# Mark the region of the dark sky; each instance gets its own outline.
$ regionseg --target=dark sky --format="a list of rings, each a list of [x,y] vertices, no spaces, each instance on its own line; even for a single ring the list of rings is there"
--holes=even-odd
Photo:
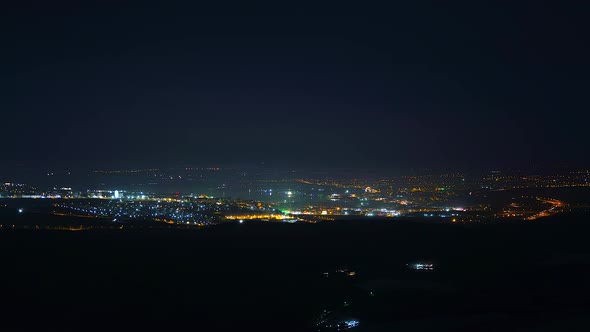
[[[297,2],[270,5],[245,2],[241,5],[227,2],[215,8],[196,5],[120,6],[109,4],[79,6],[73,1],[53,1],[49,4],[0,4],[1,53],[0,58],[0,108],[2,112],[2,165],[138,167],[188,165],[233,165],[263,162],[290,167],[346,167],[400,169],[411,167],[468,167],[550,165],[585,165],[590,162],[587,146],[590,59],[586,21],[588,10],[581,2],[512,1],[500,6],[497,1],[446,2],[390,1],[379,4],[357,1],[302,5]]]

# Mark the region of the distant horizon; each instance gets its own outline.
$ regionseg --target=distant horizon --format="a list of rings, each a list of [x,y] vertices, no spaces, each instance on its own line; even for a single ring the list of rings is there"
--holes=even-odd
[[[447,174],[458,173],[468,175],[482,174],[497,171],[508,173],[526,173],[533,176],[535,172],[542,174],[547,174],[564,172],[585,171],[590,170],[590,165],[538,165],[527,167],[436,167],[422,167],[399,169],[336,167],[291,167],[263,164],[244,164],[240,165],[216,164],[215,163],[196,165],[183,164],[170,166],[162,166],[148,165],[141,167],[128,166],[124,167],[102,167],[96,166],[92,167],[44,166],[32,166],[19,165],[10,167],[6,165],[0,166],[0,182],[12,178],[26,179],[28,176],[32,179],[41,179],[50,176],[60,177],[89,175],[96,173],[150,171],[215,171],[252,172],[275,178],[295,178],[299,175],[303,177],[352,178],[381,178],[405,176],[435,174]]]

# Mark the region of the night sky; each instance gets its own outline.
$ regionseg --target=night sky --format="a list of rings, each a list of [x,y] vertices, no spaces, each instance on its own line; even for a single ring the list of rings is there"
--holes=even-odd
[[[0,4],[1,53],[0,58],[0,102],[3,143],[0,158],[3,165],[32,165],[42,167],[140,167],[190,165],[215,166],[265,163],[279,167],[407,169],[414,167],[524,167],[536,165],[587,165],[590,161],[587,147],[590,59],[584,2],[565,4],[559,1],[520,1],[502,6],[493,1],[472,1],[459,3],[407,1],[376,5],[359,1],[304,5],[294,2],[287,4],[225,3],[217,7],[169,5],[135,7],[110,5],[82,6],[72,1],[21,4]]]

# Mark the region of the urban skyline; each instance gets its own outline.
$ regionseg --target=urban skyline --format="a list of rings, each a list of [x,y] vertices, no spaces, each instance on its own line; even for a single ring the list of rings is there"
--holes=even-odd
[[[414,218],[463,223],[490,222],[501,220],[533,220],[587,207],[589,203],[574,191],[590,187],[590,170],[571,170],[541,174],[522,171],[491,171],[474,174],[454,173],[428,173],[406,176],[370,178],[343,177],[325,177],[315,174],[291,172],[286,174],[260,173],[249,174],[241,170],[215,168],[190,168],[92,171],[87,177],[93,178],[95,185],[77,186],[56,185],[51,187],[11,182],[0,184],[0,199],[46,199],[57,202],[45,206],[44,213],[66,216],[109,218],[117,222],[154,221],[177,225],[205,226],[231,221],[255,220],[301,222],[335,221],[341,219],[376,217],[387,218]],[[52,180],[56,173],[46,173]],[[22,214],[23,207],[15,207]]]

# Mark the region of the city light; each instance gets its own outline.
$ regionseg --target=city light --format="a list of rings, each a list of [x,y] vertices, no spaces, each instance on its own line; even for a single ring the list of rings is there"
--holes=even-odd
[[[410,268],[414,270],[421,271],[433,271],[435,267],[433,263],[427,263],[421,262],[423,263],[416,263],[409,265]]]
[[[344,325],[345,323],[347,328],[351,328],[355,327],[359,325],[359,321],[355,320],[346,320],[348,321],[344,321]]]
[[[61,201],[61,208],[75,208],[76,215],[89,215],[97,217],[116,217],[120,220],[135,219],[155,220],[170,223],[207,225],[227,220],[298,221],[318,222],[357,217],[390,218],[425,217],[434,222],[462,223],[494,221],[500,218],[508,218],[533,221],[567,211],[568,203],[551,197],[516,197],[504,206],[487,204],[482,202],[469,204],[460,200],[465,196],[485,198],[488,191],[508,191],[512,189],[563,188],[578,186],[590,186],[585,171],[546,176],[531,175],[516,177],[496,172],[471,177],[458,173],[403,176],[375,180],[353,179],[318,179],[310,178],[290,180],[252,180],[244,190],[248,195],[224,200],[200,193],[180,195],[176,193],[148,193],[143,189],[136,192],[112,188],[96,189],[83,189],[57,185],[50,189],[42,189],[26,184],[7,181],[0,182],[0,198],[11,198],[70,200],[69,204]],[[151,172],[166,173],[160,169],[145,169],[145,170],[101,172],[97,174],[115,174],[133,176]],[[182,174],[162,174],[162,178],[183,180],[191,178]],[[224,180],[219,188],[237,187]],[[273,191],[284,195],[270,196]],[[113,200],[113,205],[106,204],[106,200]],[[247,197],[249,201],[241,201],[240,197]],[[77,199],[91,201],[75,203]],[[259,191],[260,197],[252,196]]]

